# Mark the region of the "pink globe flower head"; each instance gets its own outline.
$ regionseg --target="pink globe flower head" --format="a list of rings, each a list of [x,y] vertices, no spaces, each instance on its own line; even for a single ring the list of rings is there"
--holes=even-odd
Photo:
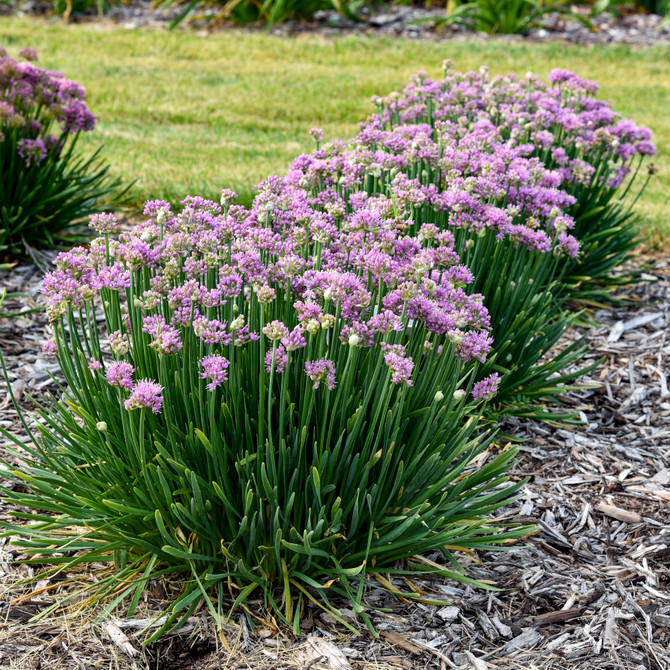
[[[111,364],[106,371],[106,379],[111,386],[122,388],[129,390],[133,389],[132,375],[134,372],[134,367],[129,363],[125,361],[119,361]]]
[[[499,374],[495,373],[474,384],[472,395],[476,400],[490,400],[494,397],[498,390],[500,379]]]
[[[116,234],[119,230],[119,222],[116,216],[111,213],[99,213],[91,216],[89,226],[90,227],[100,234]]]
[[[322,381],[325,381],[329,390],[333,390],[335,387],[335,367],[332,361],[324,359],[313,361],[307,361],[305,364],[305,373],[314,383],[312,389],[318,389]]]
[[[210,383],[206,385],[207,390],[212,391],[228,379],[228,375],[227,371],[229,366],[229,361],[222,356],[218,355],[211,355],[204,358],[200,361],[203,372],[199,375],[203,379],[211,379]]]
[[[133,387],[129,398],[123,403],[127,410],[142,409],[146,408],[151,409],[154,414],[159,413],[163,405],[163,398],[162,394],[163,388],[160,384],[151,380],[145,379],[140,381]]]

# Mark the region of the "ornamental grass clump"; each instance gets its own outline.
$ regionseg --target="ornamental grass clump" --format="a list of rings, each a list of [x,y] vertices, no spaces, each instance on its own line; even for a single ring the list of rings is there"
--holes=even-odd
[[[232,193],[223,193],[222,205],[189,196],[178,212],[162,201],[146,205],[146,221],[117,237],[114,215],[96,215],[91,223],[101,235],[89,246],[61,254],[43,284],[55,338],[46,346],[57,358],[68,386],[61,399],[50,398],[38,406],[38,433],[31,447],[15,440],[22,464],[4,475],[26,486],[5,492],[12,503],[42,512],[26,515],[33,523],[9,531],[23,536],[22,550],[65,571],[83,562],[114,562],[115,574],[93,586],[93,600],[106,602],[108,611],[125,600],[131,617],[147,581],[170,576],[184,585],[153,638],[186,619],[204,600],[217,620],[229,609],[257,598],[295,632],[308,600],[340,616],[331,598],[344,597],[369,626],[363,599],[368,578],[390,574],[414,575],[434,571],[466,582],[453,552],[502,547],[530,530],[502,517],[487,518],[513,497],[521,484],[509,484],[506,474],[516,449],[500,449],[478,430],[479,405],[496,393],[496,376],[475,382],[476,366],[490,351],[489,317],[481,296],[465,290],[473,276],[459,261],[451,231],[408,237],[388,197],[364,197],[352,211],[327,213],[311,205],[303,190],[279,191],[279,179],[269,179],[251,211],[229,203]],[[440,551],[447,560],[442,565],[421,557],[425,551]]]
[[[444,122],[435,129],[421,124],[401,126],[389,131],[368,126],[349,144],[338,142],[328,143],[311,155],[298,156],[281,188],[305,191],[325,213],[349,212],[368,198],[385,199],[388,209],[407,233],[423,241],[447,230],[454,237],[455,250],[474,277],[467,290],[482,294],[491,318],[491,333],[495,343],[494,353],[477,372],[482,378],[494,373],[502,376],[495,404],[495,413],[530,414],[547,418],[543,409],[531,405],[531,401],[558,397],[583,370],[567,374],[563,371],[583,355],[579,342],[548,357],[573,319],[562,307],[567,294],[565,284],[559,280],[565,265],[578,255],[580,243],[571,233],[575,221],[565,212],[574,205],[575,199],[560,188],[564,177],[555,170],[548,170],[528,145],[518,145],[505,139],[489,121],[481,121],[469,128]],[[255,207],[263,207],[268,197],[263,186]]]
[[[520,146],[527,146],[549,169],[558,171],[564,177],[560,186],[576,200],[568,212],[575,220],[574,233],[582,245],[579,258],[563,267],[562,280],[571,285],[571,297],[590,302],[599,301],[631,277],[613,276],[613,271],[630,258],[639,241],[639,233],[633,208],[655,168],[650,163],[647,178],[638,189],[635,182],[645,158],[656,153],[649,129],[636,125],[631,119],[624,119],[604,101],[594,97],[600,86],[566,70],[553,70],[546,83],[531,73],[521,80],[512,74],[490,78],[486,67],[477,72],[459,73],[450,69],[450,63],[446,61],[443,81],[433,81],[423,73],[416,74],[402,92],[375,99],[378,109],[363,126],[388,129],[409,124],[425,124],[438,130],[446,122],[451,128],[468,127],[477,122],[487,121],[494,124],[504,138]]]
[[[98,151],[87,159],[76,152],[79,134],[94,131],[96,119],[87,106],[83,86],[68,80],[59,72],[47,71],[35,65],[37,54],[30,48],[20,51],[23,62],[13,59],[0,47],[0,200],[0,258],[25,254],[27,247],[71,246],[78,238],[66,234],[85,217],[101,210],[101,202],[118,191],[119,183],[108,176],[108,168],[101,159]]]

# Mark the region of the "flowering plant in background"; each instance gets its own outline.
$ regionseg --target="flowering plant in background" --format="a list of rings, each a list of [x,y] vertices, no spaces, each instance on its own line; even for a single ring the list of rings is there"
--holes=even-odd
[[[630,258],[638,242],[638,230],[632,208],[646,185],[646,180],[636,196],[623,201],[628,194],[645,158],[655,154],[650,130],[622,117],[605,102],[594,97],[600,86],[566,70],[553,70],[546,83],[531,73],[521,80],[514,75],[490,77],[485,67],[478,72],[459,73],[452,70],[446,60],[443,80],[434,82],[421,72],[414,76],[403,92],[376,99],[378,110],[363,126],[372,129],[418,124],[432,128],[436,134],[465,132],[473,123],[491,122],[505,139],[519,146],[525,146],[549,168],[562,174],[562,188],[574,198],[574,205],[567,211],[575,220],[574,233],[581,245],[581,254],[574,262],[564,264],[561,275],[563,281],[573,285],[571,297],[591,301],[601,299],[613,287],[630,278],[613,277],[612,271]],[[655,169],[650,164],[648,175]]]
[[[91,158],[84,158],[75,151],[80,133],[91,132],[95,127],[96,119],[85,103],[83,87],[57,72],[46,71],[36,65],[37,53],[28,47],[19,53],[23,61],[14,60],[0,45],[0,172],[0,257],[24,254],[27,246],[52,247],[73,239],[62,234],[73,224],[100,209],[102,200],[118,190],[118,183],[107,177],[108,167],[103,164],[97,151]]]
[[[21,444],[23,469],[11,468],[5,475],[28,486],[5,493],[14,503],[57,515],[34,517],[32,525],[11,530],[29,538],[23,547],[65,568],[81,561],[116,560],[118,573],[95,586],[97,599],[115,593],[114,606],[128,597],[131,617],[145,583],[156,576],[181,575],[185,586],[155,637],[186,619],[204,600],[215,617],[261,593],[266,606],[296,631],[306,601],[316,601],[339,619],[328,594],[344,596],[367,623],[362,597],[368,575],[389,570],[408,575],[428,570],[466,581],[452,552],[503,545],[530,530],[486,515],[511,499],[521,484],[508,484],[505,475],[516,450],[499,450],[476,430],[480,407],[497,390],[496,376],[475,383],[476,361],[485,361],[491,347],[490,318],[481,295],[465,290],[474,278],[458,257],[450,230],[412,237],[386,197],[363,197],[347,211],[324,211],[299,188],[282,189],[282,180],[269,178],[251,211],[230,203],[234,194],[224,191],[221,205],[195,197],[187,197],[180,212],[161,201],[146,204],[146,221],[116,238],[114,216],[96,215],[90,224],[101,234],[89,246],[61,254],[43,284],[55,336],[47,348],[56,355],[69,387],[61,401],[52,398],[40,407],[36,448]],[[415,557],[426,551],[443,552],[449,568]],[[104,315],[104,329],[97,329],[97,314]]]
[[[564,266],[579,254],[580,243],[571,233],[575,221],[566,213],[576,199],[561,188],[565,177],[556,170],[548,170],[529,145],[518,145],[505,139],[494,125],[484,120],[469,128],[444,125],[434,132],[430,126],[419,124],[399,126],[389,131],[367,125],[351,143],[329,142],[311,155],[298,156],[287,178],[263,183],[254,208],[262,209],[268,201],[288,202],[300,196],[336,217],[359,206],[362,201],[381,202],[402,228],[423,243],[447,232],[454,238],[454,249],[473,276],[467,290],[482,294],[491,318],[495,352],[477,372],[483,378],[495,372],[502,375],[495,405],[495,412],[528,413],[529,401],[558,396],[581,370],[567,376],[560,372],[582,355],[579,343],[543,360],[548,352],[552,351],[572,320],[563,308],[567,287],[557,281]],[[531,410],[537,416],[546,416],[542,409]]]

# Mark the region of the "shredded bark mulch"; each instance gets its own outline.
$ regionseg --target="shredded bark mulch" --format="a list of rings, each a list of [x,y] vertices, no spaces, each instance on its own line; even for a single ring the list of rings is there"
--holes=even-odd
[[[380,637],[374,639],[348,609],[342,609],[343,617],[362,632],[357,637],[315,607],[306,613],[300,639],[293,639],[267,621],[251,631],[242,616],[235,615],[220,636],[203,610],[178,632],[145,649],[132,634],[150,622],[119,618],[96,622],[94,612],[51,614],[32,624],[29,620],[78,585],[97,580],[95,569],[41,580],[29,586],[17,584],[34,570],[16,563],[19,549],[0,539],[0,668],[24,668],[207,670],[222,668],[341,670],[465,669],[670,670],[670,393],[668,389],[670,294],[670,260],[663,258],[643,275],[644,281],[627,292],[630,302],[592,315],[601,324],[587,333],[592,361],[604,356],[604,362],[582,381],[587,388],[566,394],[566,409],[577,413],[577,424],[559,427],[519,420],[503,427],[520,445],[522,456],[512,477],[530,479],[513,511],[540,527],[540,532],[526,541],[524,548],[504,553],[486,553],[463,559],[469,576],[494,581],[499,591],[482,591],[454,582],[428,580],[411,582],[426,598],[449,601],[441,606],[405,602],[373,588],[366,594],[367,603],[391,610],[371,617]],[[28,394],[38,396],[52,385],[49,375],[58,366],[40,352],[48,330],[43,311],[14,320],[0,320],[0,348],[8,366],[11,384],[22,405],[29,408]],[[2,311],[16,311],[39,305],[40,271],[24,264],[0,276],[0,285],[29,295],[6,301]],[[5,387],[0,385],[0,426],[22,434]],[[169,598],[170,585],[156,584],[141,608],[147,619],[160,611],[160,601]],[[12,510],[0,501],[0,521],[13,521]],[[409,584],[394,580],[395,587],[407,591]]]

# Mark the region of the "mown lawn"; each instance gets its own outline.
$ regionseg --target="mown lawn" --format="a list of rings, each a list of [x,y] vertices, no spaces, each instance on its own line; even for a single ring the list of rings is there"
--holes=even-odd
[[[602,95],[624,114],[653,129],[660,155],[654,160],[660,169],[639,206],[651,235],[670,241],[670,113],[670,46],[641,50],[623,46],[584,47],[499,40],[437,43],[349,36],[331,40],[313,36],[287,38],[239,31],[205,35],[184,31],[126,30],[105,25],[65,26],[59,22],[0,18],[0,43],[15,53],[21,46],[33,46],[40,54],[41,65],[59,70],[87,87],[90,105],[99,118],[99,129],[86,143],[88,149],[103,141],[114,172],[136,182],[132,195],[137,203],[149,198],[179,199],[188,193],[214,196],[225,184],[249,199],[253,185],[270,173],[283,173],[294,156],[313,147],[308,129],[316,125],[324,128],[326,138],[347,138],[356,132],[357,123],[371,112],[370,96],[400,89],[412,72],[422,68],[432,76],[440,75],[443,58],[450,58],[457,69],[471,69],[487,64],[493,73],[533,71],[543,76],[556,67],[569,68],[602,84]]]

